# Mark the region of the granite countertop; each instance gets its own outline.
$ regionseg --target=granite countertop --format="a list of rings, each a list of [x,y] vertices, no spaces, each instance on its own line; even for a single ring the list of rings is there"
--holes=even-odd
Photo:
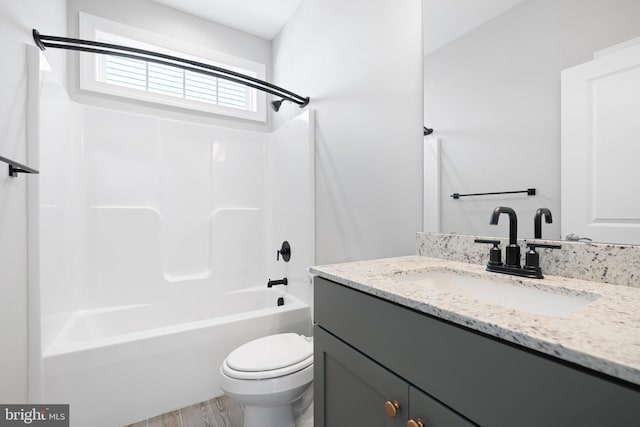
[[[311,267],[310,272],[321,277],[410,308],[536,351],[550,355],[635,384],[640,386],[640,289],[547,275],[542,279],[529,279],[501,274],[485,272],[485,266],[420,256],[408,256]],[[457,292],[427,288],[420,281],[402,280],[402,276],[428,270],[442,271],[469,276],[494,278],[514,286],[525,286],[586,299],[592,301],[567,315],[553,317],[484,302],[467,295]]]

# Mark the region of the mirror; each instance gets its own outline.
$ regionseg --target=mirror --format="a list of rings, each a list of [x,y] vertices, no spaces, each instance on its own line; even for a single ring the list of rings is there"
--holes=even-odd
[[[424,140],[439,141],[436,163],[425,164],[425,173],[439,166],[437,178],[425,181],[425,200],[437,200],[437,206],[425,203],[425,214],[439,215],[438,229],[425,230],[475,235],[508,236],[508,221],[502,217],[497,227],[489,224],[490,214],[496,206],[510,206],[518,212],[519,238],[534,237],[534,216],[538,208],[548,208],[552,212],[553,224],[542,223],[542,238],[555,240],[562,239],[570,233],[604,242],[640,244],[640,237],[601,233],[597,235],[584,234],[578,226],[564,222],[569,206],[562,206],[567,176],[588,186],[596,182],[589,179],[579,179],[566,167],[562,170],[561,153],[561,82],[561,72],[593,60],[595,53],[640,36],[640,3],[623,0],[493,0],[484,2],[476,11],[466,0],[424,0],[425,39],[455,27],[450,40],[439,46],[425,42],[424,77],[424,125],[435,130]],[[612,222],[614,229],[628,223],[640,230],[640,197],[635,196],[635,168],[624,167],[616,168],[616,161],[631,157],[621,142],[613,150],[607,147],[589,150],[588,156],[596,156],[590,164],[608,164],[609,169],[598,170],[601,176],[607,175],[597,189],[607,208],[624,194],[636,199],[619,203],[627,210]],[[451,198],[452,193],[465,194],[525,190],[535,187],[537,195],[515,194]],[[600,207],[605,223],[611,213]],[[626,76],[633,81],[640,81],[640,74]],[[435,147],[425,145],[425,155]],[[621,188],[611,182],[628,183]],[[441,15],[448,11],[448,19]],[[597,204],[589,199],[585,203]]]

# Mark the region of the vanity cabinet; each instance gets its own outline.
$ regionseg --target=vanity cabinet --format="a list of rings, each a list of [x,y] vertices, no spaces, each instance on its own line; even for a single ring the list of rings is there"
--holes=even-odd
[[[316,405],[323,407],[323,411],[315,410],[316,418],[313,425],[327,426],[405,427],[411,418],[417,427],[420,419],[427,427],[470,427],[474,425],[439,403],[404,380],[316,325],[314,332],[314,345],[317,350],[314,356]]]
[[[456,325],[316,276],[314,290],[315,322],[314,361],[315,427],[340,427],[350,425],[377,426],[407,426],[408,421],[420,418],[426,427],[449,426],[503,426],[507,427],[638,426],[640,418],[640,387],[626,383]],[[395,418],[390,418],[384,410],[395,402],[400,406]]]

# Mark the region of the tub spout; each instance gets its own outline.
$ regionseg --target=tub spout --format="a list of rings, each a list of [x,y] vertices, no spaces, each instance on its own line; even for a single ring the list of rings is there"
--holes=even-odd
[[[269,279],[268,282],[267,287],[270,288],[277,285],[282,285],[287,286],[288,284],[288,280],[285,276],[285,278],[277,280],[273,280]]]

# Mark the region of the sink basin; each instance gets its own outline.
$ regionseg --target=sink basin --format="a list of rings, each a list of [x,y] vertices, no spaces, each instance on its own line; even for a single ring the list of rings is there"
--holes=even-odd
[[[392,279],[399,281],[415,283],[427,289],[459,294],[492,304],[541,315],[557,317],[565,316],[601,297],[596,294],[575,291],[563,289],[570,294],[557,293],[552,291],[548,285],[546,289],[530,286],[519,286],[494,278],[463,275],[447,271],[422,271],[405,274],[395,274]]]

